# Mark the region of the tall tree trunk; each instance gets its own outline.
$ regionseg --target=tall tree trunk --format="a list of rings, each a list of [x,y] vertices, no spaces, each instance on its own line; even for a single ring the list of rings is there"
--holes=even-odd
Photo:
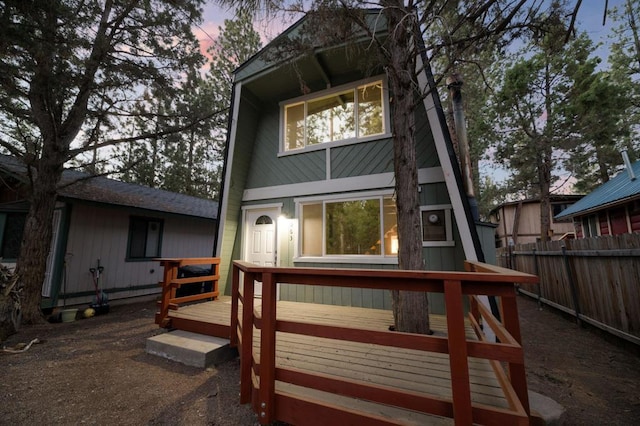
[[[388,20],[390,61],[387,70],[392,99],[392,119],[396,202],[398,222],[399,251],[398,256],[400,269],[419,270],[423,269],[420,212],[419,204],[415,137],[415,119],[416,91],[415,72],[416,66],[413,36],[416,26],[415,14],[404,6],[403,1],[393,0],[386,0],[382,2]],[[395,327],[399,331],[426,334],[430,334],[428,298],[426,293],[399,291],[393,290],[392,295]]]
[[[37,161],[37,170],[32,171],[32,190],[29,198],[30,204],[25,223],[22,242],[16,268],[16,274],[23,289],[22,296],[22,307],[23,323],[32,324],[42,322],[42,314],[40,309],[41,295],[41,290],[46,271],[46,263],[50,249],[52,234],[52,222],[56,199],[57,185],[60,180],[63,168],[63,161],[54,154],[49,157],[44,157]]]

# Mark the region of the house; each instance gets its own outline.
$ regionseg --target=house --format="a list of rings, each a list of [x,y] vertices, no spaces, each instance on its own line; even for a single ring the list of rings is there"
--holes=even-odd
[[[556,216],[553,220],[572,220],[577,238],[584,238],[609,235],[616,235],[640,232],[640,181],[637,177],[640,173],[640,161],[633,163],[626,161],[626,169],[585,196],[579,201]]]
[[[366,35],[354,36],[354,43],[343,43],[332,48],[314,48],[303,55],[282,59],[277,52],[278,48],[311,31],[304,17],[236,70],[234,76],[232,107],[219,216],[220,220],[216,256],[221,258],[220,291],[230,294],[230,268],[232,260],[243,260],[260,265],[339,268],[397,268],[397,222],[394,195],[393,147],[390,114],[392,97],[383,68],[378,64],[363,70],[360,66],[371,41]],[[479,236],[462,186],[460,173],[449,136],[437,90],[425,91],[426,95],[416,111],[418,182],[422,227],[424,270],[463,270],[463,260],[483,260]],[[384,308],[392,306],[388,292],[361,290],[342,291],[331,288],[314,288],[288,284],[279,286],[279,299],[284,300]],[[385,26],[379,11],[366,11],[373,31],[384,37]],[[423,89],[435,86],[428,65],[419,76]]]
[[[101,268],[98,284],[111,300],[152,295],[161,292],[158,284],[162,279],[162,270],[155,257],[203,257],[212,255],[217,227],[217,202],[99,177],[88,179],[86,174],[68,170],[63,175],[53,219],[54,234],[51,244],[51,253],[48,259],[46,276],[42,291],[44,309],[65,305],[90,303],[95,295],[94,274],[89,270]],[[14,157],[0,155],[0,174],[4,184],[0,190],[0,254],[3,264],[14,265],[17,258],[28,205],[25,196],[25,167]]]
[[[517,244],[523,244],[539,241],[541,234],[540,211],[540,198],[522,200],[503,203],[491,210],[489,216],[490,222],[496,224],[495,238],[497,247],[507,247],[510,243]],[[582,195],[550,195],[550,210],[551,224],[549,238],[555,240],[573,236],[574,228],[571,219],[554,217],[582,198]]]

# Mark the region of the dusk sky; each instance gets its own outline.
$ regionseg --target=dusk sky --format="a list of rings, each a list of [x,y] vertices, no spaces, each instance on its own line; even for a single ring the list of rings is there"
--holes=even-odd
[[[583,0],[578,16],[577,26],[580,31],[587,31],[594,43],[603,42],[607,42],[606,37],[615,23],[608,17],[605,26],[602,25],[603,16],[605,4],[605,0]],[[225,19],[233,18],[234,12],[227,9],[222,9],[214,2],[208,1],[204,9],[204,20],[200,27],[194,30],[203,47],[203,53],[212,42],[212,39],[216,38],[219,32],[218,27],[222,26]],[[263,35],[263,45],[276,36],[284,29],[283,24],[279,22],[275,23],[271,22],[255,22],[256,30]],[[623,5],[625,0],[609,0],[608,5],[609,9]],[[606,55],[606,49],[602,49],[598,52],[601,57]],[[296,19],[292,17],[291,21],[285,25],[291,25]]]

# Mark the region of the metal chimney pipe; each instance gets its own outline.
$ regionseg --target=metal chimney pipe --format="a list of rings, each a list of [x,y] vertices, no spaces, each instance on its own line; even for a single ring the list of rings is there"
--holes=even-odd
[[[476,222],[479,218],[478,206],[475,197],[468,140],[467,135],[466,122],[463,105],[461,90],[463,83],[462,75],[455,73],[448,77],[446,83],[449,90],[452,101],[455,129],[458,140],[459,158],[464,188],[471,207],[473,217]]]
[[[634,172],[628,155],[627,150],[622,150],[621,152],[625,166],[629,175],[631,181],[635,181],[636,177]]]

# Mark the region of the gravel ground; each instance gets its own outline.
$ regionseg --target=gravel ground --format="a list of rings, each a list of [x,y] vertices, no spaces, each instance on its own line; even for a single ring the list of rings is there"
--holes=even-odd
[[[239,364],[237,359],[206,370],[189,367],[145,353],[145,339],[162,331],[153,323],[155,303],[147,302],[112,307],[109,314],[74,322],[24,327],[3,344],[8,347],[37,338],[44,341],[19,354],[0,353],[0,425],[25,425],[36,424],[59,425],[79,424],[160,425],[258,425],[250,405],[238,405],[239,383]],[[640,418],[640,360],[637,352],[611,343],[599,333],[583,328],[547,308],[540,310],[534,301],[521,296],[519,302],[529,384],[530,389],[554,399],[567,409],[565,425],[636,425]]]

